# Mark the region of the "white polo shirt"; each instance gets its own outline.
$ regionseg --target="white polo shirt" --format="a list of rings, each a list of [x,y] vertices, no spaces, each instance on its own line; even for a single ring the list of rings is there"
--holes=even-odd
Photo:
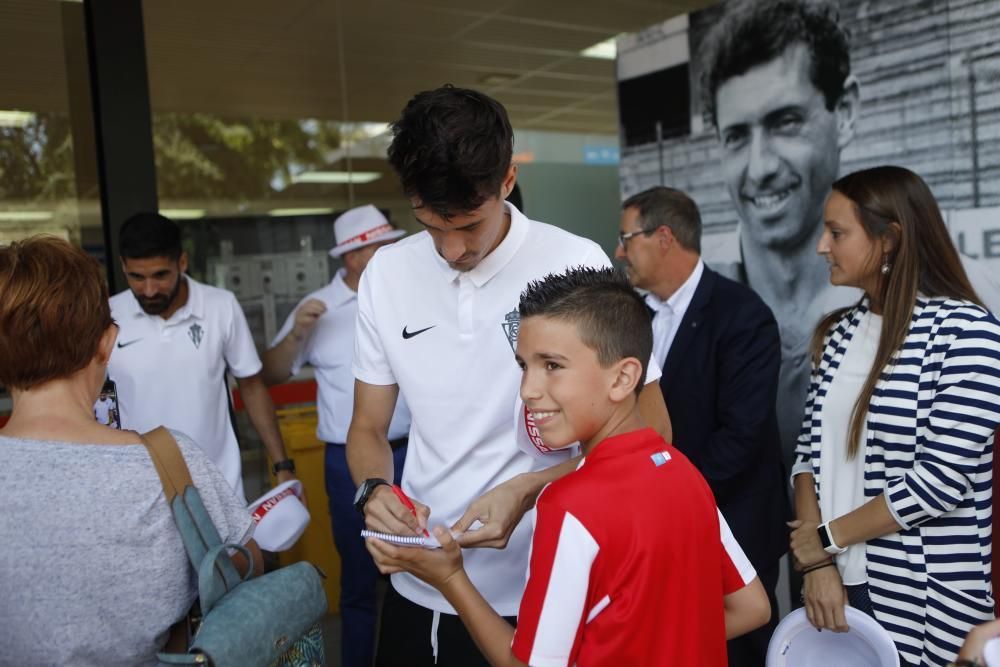
[[[113,401],[109,398],[100,398],[94,405],[95,418],[97,422],[103,425],[110,425],[112,421],[110,417],[113,405]]]
[[[122,428],[144,432],[163,424],[192,438],[216,465],[241,499],[245,499],[242,482],[240,454],[230,411],[229,393],[225,375],[227,370],[239,379],[259,373],[262,366],[242,309],[231,292],[202,284],[184,275],[188,288],[188,302],[167,320],[144,312],[129,289],[110,298],[111,312],[120,329],[108,368],[108,375],[116,386]]]
[[[318,388],[318,420],[317,437],[323,442],[345,444],[352,416],[355,380],[351,368],[354,351],[358,304],[357,293],[344,282],[345,269],[341,268],[328,285],[308,295],[296,307],[296,311],[305,301],[316,299],[324,303],[327,309],[300,348],[291,368],[291,374],[297,374],[306,363],[314,367]],[[406,437],[410,426],[410,416],[404,400],[399,399],[389,427],[388,436],[390,440]],[[290,333],[294,325],[295,315],[293,310],[271,344],[273,348]]]
[[[607,267],[611,261],[597,244],[547,224],[531,221],[509,204],[510,230],[499,246],[468,273],[454,270],[438,255],[428,232],[421,232],[378,250],[362,276],[359,288],[358,330],[353,368],[356,378],[373,385],[397,384],[411,412],[412,422],[402,484],[407,494],[431,507],[431,524],[452,525],[479,495],[516,475],[545,467],[545,463],[520,451],[515,443],[513,412],[522,373],[513,358],[519,321],[517,309],[520,294],[529,282],[576,266]],[[531,535],[531,520],[520,522],[505,549],[465,549],[464,564],[473,582],[497,612],[507,616],[516,615],[524,587]],[[408,574],[392,574],[393,585],[404,597],[426,608],[449,613],[456,612],[436,590]]]

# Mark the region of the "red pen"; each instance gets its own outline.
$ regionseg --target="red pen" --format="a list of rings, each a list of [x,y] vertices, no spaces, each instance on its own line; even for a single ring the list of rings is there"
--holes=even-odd
[[[392,490],[399,499],[411,512],[416,518],[417,516],[416,509],[413,503],[398,485],[392,485]],[[429,532],[425,528],[423,531],[425,536],[430,536]]]

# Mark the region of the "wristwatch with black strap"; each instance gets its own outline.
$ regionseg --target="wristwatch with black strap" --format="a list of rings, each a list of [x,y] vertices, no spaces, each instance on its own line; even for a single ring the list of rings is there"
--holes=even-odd
[[[370,497],[376,488],[381,485],[392,486],[390,482],[381,478],[367,478],[358,488],[354,498],[354,507],[359,513],[363,512],[364,507]]]
[[[294,474],[296,470],[294,459],[290,458],[287,458],[272,465],[272,471],[276,476],[281,471],[288,471]]]

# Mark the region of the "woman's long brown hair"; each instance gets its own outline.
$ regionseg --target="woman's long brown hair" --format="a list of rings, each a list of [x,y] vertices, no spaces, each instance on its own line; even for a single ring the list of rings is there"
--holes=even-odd
[[[831,187],[851,201],[869,239],[874,241],[890,236],[895,236],[894,248],[887,257],[874,256],[869,259],[870,269],[878,273],[878,294],[866,295],[882,305],[882,326],[875,358],[865,383],[854,405],[848,436],[848,461],[857,455],[867,410],[882,372],[902,345],[909,330],[918,292],[927,297],[950,297],[983,305],[970,283],[944,222],[939,208],[928,186],[916,173],[898,166],[880,166],[851,173],[836,181]],[[814,363],[818,364],[823,351],[825,337],[831,328],[853,306],[833,311],[820,322],[812,337],[811,348]],[[882,275],[878,269],[886,259],[890,265],[889,273]]]

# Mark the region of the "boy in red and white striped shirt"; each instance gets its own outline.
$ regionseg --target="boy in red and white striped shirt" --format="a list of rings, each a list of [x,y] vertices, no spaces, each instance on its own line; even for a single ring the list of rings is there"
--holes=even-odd
[[[636,402],[653,342],[647,309],[625,278],[612,269],[579,268],[530,284],[520,298],[521,319],[516,358],[523,371],[520,394],[547,446],[557,449],[580,442],[584,456],[577,470],[548,485],[538,498],[529,572],[515,631],[482,598],[462,569],[461,550],[444,527],[435,528],[442,550],[411,549],[369,539],[369,547],[383,572],[406,570],[438,588],[457,611],[485,656],[495,665],[726,665],[726,640],[765,624],[771,612],[762,585],[717,509],[708,485],[687,459],[642,422]]]

